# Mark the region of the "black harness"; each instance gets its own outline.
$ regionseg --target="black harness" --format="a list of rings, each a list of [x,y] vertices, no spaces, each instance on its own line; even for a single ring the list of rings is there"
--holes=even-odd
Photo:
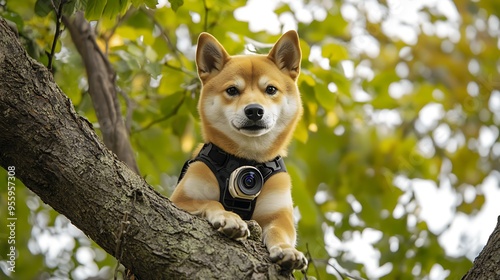
[[[219,201],[227,211],[232,211],[239,215],[243,220],[250,220],[254,211],[257,198],[251,200],[247,199],[235,198],[229,193],[229,179],[232,172],[236,169],[242,166],[252,166],[258,169],[262,175],[264,183],[274,174],[287,171],[282,157],[278,156],[273,160],[262,163],[237,157],[226,152],[212,143],[205,143],[197,156],[193,159],[186,161],[179,177],[179,182],[184,176],[191,163],[198,161],[205,163],[211,170],[215,176],[218,182],[220,190],[220,194]]]

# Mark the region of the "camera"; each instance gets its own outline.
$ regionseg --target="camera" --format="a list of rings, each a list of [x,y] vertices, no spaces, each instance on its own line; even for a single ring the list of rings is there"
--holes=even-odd
[[[237,198],[249,200],[253,200],[259,195],[263,185],[263,177],[260,171],[256,168],[252,166],[243,166],[234,170],[231,174],[229,180],[229,192],[233,198]]]

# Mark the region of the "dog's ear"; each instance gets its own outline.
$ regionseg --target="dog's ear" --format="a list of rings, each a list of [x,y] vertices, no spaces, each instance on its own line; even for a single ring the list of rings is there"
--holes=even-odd
[[[196,61],[198,72],[200,78],[204,83],[208,79],[211,74],[219,72],[222,68],[229,58],[228,54],[220,43],[211,35],[204,32],[199,35],[196,54]]]
[[[301,52],[298,35],[296,31],[292,30],[283,34],[271,50],[268,56],[278,67],[282,71],[288,74],[294,80],[296,80],[300,72]]]

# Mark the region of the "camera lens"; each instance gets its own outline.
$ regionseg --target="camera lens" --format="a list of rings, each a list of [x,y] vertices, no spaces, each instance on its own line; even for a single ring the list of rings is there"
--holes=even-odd
[[[255,174],[254,172],[250,172],[244,176],[243,181],[243,185],[248,188],[252,188],[254,187],[256,182],[255,179]]]
[[[253,169],[245,169],[247,170],[242,170],[238,177],[238,185],[241,192],[247,195],[253,195],[259,192],[262,186],[262,180],[258,180],[261,178],[259,177],[258,179],[257,175]]]
[[[263,186],[264,181],[262,175],[258,169],[252,166],[242,166],[233,171],[230,176],[229,181],[229,190],[232,196],[236,198],[249,199],[253,199],[258,196]]]

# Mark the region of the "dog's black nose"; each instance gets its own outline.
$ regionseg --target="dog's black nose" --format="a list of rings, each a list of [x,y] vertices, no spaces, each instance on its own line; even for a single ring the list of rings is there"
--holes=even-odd
[[[256,121],[261,120],[264,114],[264,109],[261,105],[257,104],[250,104],[245,107],[244,111],[247,118],[253,121]]]

